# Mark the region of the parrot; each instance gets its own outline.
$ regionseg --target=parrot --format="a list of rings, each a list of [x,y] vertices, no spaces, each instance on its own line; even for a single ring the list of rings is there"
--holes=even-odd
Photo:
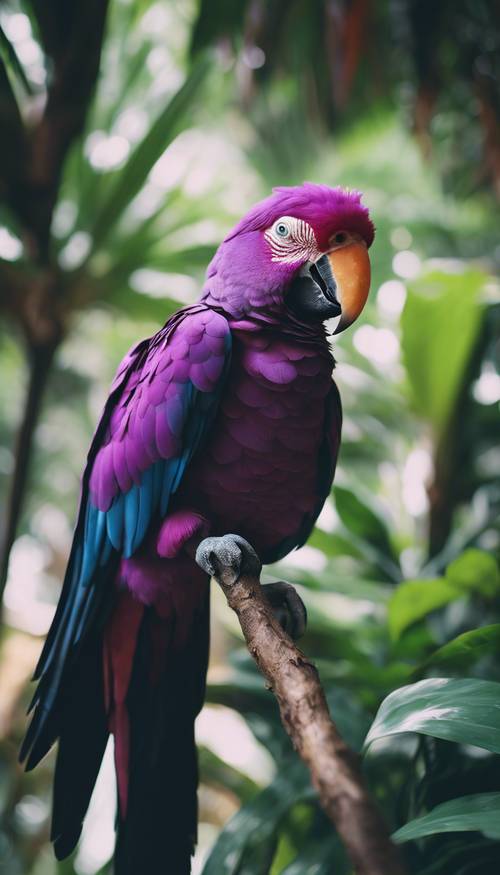
[[[187,875],[196,841],[198,772],[194,724],[204,700],[209,648],[209,557],[195,559],[208,537],[215,553],[234,556],[248,541],[264,564],[274,563],[305,543],[330,492],[340,445],[342,409],[335,381],[331,338],[351,325],[365,307],[370,285],[369,248],[376,232],[360,192],[313,183],[278,188],[251,208],[222,241],[209,265],[198,302],[180,308],[155,335],[136,344],[120,363],[91,444],[82,479],[79,511],[60,598],[33,679],[39,681],[29,710],[32,715],[19,756],[29,771],[58,743],[53,785],[51,836],[56,857],[63,860],[76,846],[109,737],[113,736],[117,794],[115,875]],[[267,585],[269,601],[293,634],[303,631],[305,620],[302,602],[289,584]]]

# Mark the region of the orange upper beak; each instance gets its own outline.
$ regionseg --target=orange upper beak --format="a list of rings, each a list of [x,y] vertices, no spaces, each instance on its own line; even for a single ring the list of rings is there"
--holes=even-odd
[[[354,241],[344,246],[334,250],[327,254],[337,287],[337,294],[341,308],[341,318],[333,334],[340,333],[354,322],[363,310],[369,293],[371,270],[367,247],[364,241]]]

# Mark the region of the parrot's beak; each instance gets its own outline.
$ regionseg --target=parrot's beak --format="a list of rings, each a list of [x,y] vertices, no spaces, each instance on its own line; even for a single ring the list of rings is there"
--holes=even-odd
[[[337,289],[337,296],[341,309],[341,318],[333,334],[338,334],[349,326],[358,318],[364,307],[369,293],[371,270],[367,247],[365,242],[361,240],[351,242],[328,253],[328,258]]]

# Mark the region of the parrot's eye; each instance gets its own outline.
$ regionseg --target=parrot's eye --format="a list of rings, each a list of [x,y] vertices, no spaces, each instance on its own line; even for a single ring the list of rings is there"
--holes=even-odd
[[[316,260],[320,254],[312,227],[305,221],[296,217],[284,215],[277,219],[264,233],[265,239],[269,246],[273,261],[280,261],[284,263],[297,263]]]
[[[291,229],[288,223],[282,220],[278,220],[274,226],[274,231],[277,236],[281,238],[288,238],[291,232]]]
[[[332,237],[331,242],[332,245],[339,246],[343,244],[347,241],[348,236],[346,232],[341,231],[338,232]]]

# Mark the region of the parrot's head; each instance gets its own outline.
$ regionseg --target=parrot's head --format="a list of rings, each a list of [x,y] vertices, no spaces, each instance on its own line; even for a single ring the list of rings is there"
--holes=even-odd
[[[300,186],[275,188],[270,196],[253,207],[228,235],[219,248],[207,272],[206,295],[240,317],[260,313],[264,315],[288,312],[303,322],[313,324],[340,317],[334,333],[342,331],[358,317],[366,303],[370,282],[370,265],[368,250],[374,238],[374,226],[358,192],[309,183]]]

